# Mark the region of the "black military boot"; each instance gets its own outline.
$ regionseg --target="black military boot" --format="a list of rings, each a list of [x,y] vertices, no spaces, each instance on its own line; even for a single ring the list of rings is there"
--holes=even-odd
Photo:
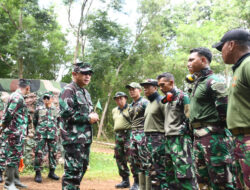
[[[41,172],[40,171],[36,171],[36,173],[34,181],[38,183],[42,183],[42,179]]]
[[[14,176],[14,180],[15,186],[22,188],[27,188],[27,186],[21,183],[19,176],[19,172],[17,167],[16,166]]]
[[[3,181],[3,177],[2,174],[3,176],[3,171],[0,170],[0,183],[4,182]]]
[[[48,175],[48,177],[54,180],[59,180],[59,177],[54,173],[55,171],[55,169],[50,169],[50,171]]]
[[[129,178],[128,177],[124,178],[123,176],[122,181],[122,182],[116,185],[115,184],[115,188],[129,188],[130,186]]]

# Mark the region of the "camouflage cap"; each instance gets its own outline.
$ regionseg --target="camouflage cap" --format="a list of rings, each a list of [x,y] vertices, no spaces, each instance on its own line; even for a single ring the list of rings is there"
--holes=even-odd
[[[129,88],[134,88],[141,89],[141,85],[140,84],[135,82],[132,82],[124,87]]]
[[[158,86],[158,84],[157,80],[153,79],[146,79],[144,82],[140,83],[141,86],[148,85]]]
[[[113,98],[114,99],[118,98],[119,97],[123,97],[127,98],[129,97],[125,94],[127,93],[121,92],[117,92]]]
[[[26,79],[19,79],[19,81],[18,85],[21,87],[30,86],[31,85],[31,81]]]
[[[90,63],[79,62],[79,63],[74,64],[74,72],[80,73],[81,72],[89,72],[93,73],[93,71]]]
[[[43,94],[43,97],[47,96],[48,97],[53,97],[53,93],[50,91],[46,92]]]

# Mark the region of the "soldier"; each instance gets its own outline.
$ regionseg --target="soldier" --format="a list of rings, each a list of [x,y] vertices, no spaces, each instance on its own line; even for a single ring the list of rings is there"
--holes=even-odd
[[[19,79],[19,88],[15,92],[11,94],[6,107],[3,115],[1,133],[5,128],[5,135],[7,136],[6,147],[6,152],[7,157],[6,162],[6,179],[4,187],[6,189],[17,189],[16,186],[27,187],[20,183],[19,177],[18,168],[20,160],[23,154],[23,148],[24,138],[27,134],[26,135],[29,120],[28,111],[26,104],[24,100],[24,95],[27,95],[30,91],[30,81],[23,79]]]
[[[250,124],[250,81],[250,34],[248,31],[240,29],[235,29],[226,33],[222,38],[217,44],[213,45],[213,47],[222,52],[222,57],[226,65],[227,64],[233,64],[232,71],[233,69],[233,75],[232,80],[229,91],[229,97],[227,115],[227,124],[233,135],[235,142],[235,146],[234,150],[236,163],[237,189],[250,189]]]
[[[165,167],[166,169],[165,160],[165,135],[164,131],[165,107],[161,102],[162,98],[157,91],[158,85],[157,80],[152,79],[148,79],[143,82],[139,84],[144,87],[144,95],[148,98],[149,102],[146,108],[144,116],[145,116],[144,131],[146,135],[147,147],[150,155],[149,162],[149,172],[151,179],[152,185],[152,189],[157,190],[161,190],[169,188],[166,181],[166,176]]]
[[[35,128],[35,139],[37,143],[36,145],[35,152],[34,170],[36,171],[35,179],[34,180],[39,183],[43,182],[42,181],[41,170],[42,170],[43,154],[43,152],[44,154],[46,143],[48,147],[49,163],[50,173],[49,171],[48,177],[54,180],[59,180],[59,177],[53,172],[55,172],[56,164],[57,142],[58,139],[57,134],[58,134],[57,130],[58,124],[57,120],[58,116],[58,112],[56,108],[53,104],[53,95],[49,92],[48,92],[43,95],[43,104],[39,106],[38,107],[35,112],[34,115],[33,123]]]
[[[115,140],[115,154],[114,156],[116,160],[119,172],[119,174],[122,178],[122,182],[116,185],[115,187],[118,188],[126,188],[130,187],[129,176],[129,169],[127,165],[128,160],[129,156],[130,133],[131,131],[131,123],[129,117],[128,111],[127,96],[124,92],[117,92],[114,97],[114,99],[117,105],[112,111],[113,118],[114,122]],[[138,173],[135,173],[135,169],[132,164],[130,167],[133,174],[135,181],[134,185],[129,189],[131,190],[137,190],[138,188]]]
[[[73,81],[70,84],[66,85],[60,94],[59,99],[61,121],[60,125],[61,131],[62,143],[64,147],[65,153],[64,175],[62,181],[62,190],[79,190],[80,183],[87,169],[89,162],[89,158],[90,148],[92,141],[92,128],[91,124],[96,123],[99,119],[97,113],[93,112],[93,107],[90,95],[85,88],[89,83],[91,79],[93,72],[90,64],[81,62],[74,65],[74,68],[72,74]]]
[[[212,59],[212,55],[209,49],[205,48],[195,48],[190,51],[188,62],[188,68],[190,73],[196,75],[197,79],[194,84],[194,88],[191,95],[190,110],[190,115],[189,120],[194,132],[194,153],[198,172],[197,173],[197,177],[199,185],[202,190],[211,188],[214,189],[234,189],[232,166],[233,157],[232,156],[232,143],[230,131],[226,129],[226,112],[227,106],[226,83],[213,73],[213,72],[210,68],[210,64]]]
[[[188,124],[189,110],[189,105],[190,101],[188,95],[176,87],[174,81],[174,76],[170,73],[163,73],[157,77],[158,85],[163,93],[166,95],[162,102],[166,103],[165,120],[165,124],[164,122],[166,141],[165,145],[166,155],[166,164],[167,180],[169,187],[177,189],[197,190],[199,189],[197,181],[195,174],[195,163],[193,153],[192,141]]]
[[[131,122],[131,129],[132,127],[130,138],[130,162],[138,168],[139,184],[139,189],[143,189],[141,190],[148,189],[146,185],[147,183],[149,187],[149,177],[147,165],[147,155],[148,153],[146,148],[146,139],[144,131],[144,123],[145,119],[144,114],[146,107],[148,103],[148,100],[144,98],[140,95],[142,89],[139,83],[133,82],[125,86],[129,90],[129,94],[133,101],[129,106],[129,115]],[[146,178],[145,176],[146,173]]]

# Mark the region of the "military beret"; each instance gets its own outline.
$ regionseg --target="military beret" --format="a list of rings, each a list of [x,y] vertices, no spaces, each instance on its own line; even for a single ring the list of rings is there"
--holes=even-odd
[[[89,72],[93,73],[93,71],[90,63],[79,62],[79,63],[74,64],[74,72],[80,73],[81,72]]]
[[[113,98],[114,99],[118,98],[119,97],[123,97],[127,98],[129,97],[125,94],[127,93],[121,92],[117,92]]]
[[[132,82],[124,87],[129,88],[136,88],[141,89],[141,88],[140,84],[135,82]]]
[[[157,80],[153,79],[147,79],[143,82],[139,84],[142,86],[147,85],[158,86],[158,84]]]

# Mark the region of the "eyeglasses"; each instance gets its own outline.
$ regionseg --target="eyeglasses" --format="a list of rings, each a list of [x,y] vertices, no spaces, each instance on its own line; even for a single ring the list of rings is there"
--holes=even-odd
[[[50,100],[50,97],[46,96],[45,97],[44,95],[43,100],[47,100],[45,99]]]
[[[81,71],[80,73],[84,75],[87,75],[92,76],[92,72],[90,71],[85,71],[87,72]]]

